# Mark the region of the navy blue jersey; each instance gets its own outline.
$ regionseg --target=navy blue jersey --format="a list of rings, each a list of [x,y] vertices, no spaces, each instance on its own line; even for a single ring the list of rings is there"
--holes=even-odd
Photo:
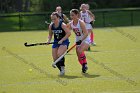
[[[60,21],[59,22],[59,26],[57,27],[54,26],[54,22],[52,25],[51,30],[53,31],[54,35],[54,40],[58,41],[62,39],[66,34],[62,27],[62,23],[64,22]]]
[[[63,23],[64,21],[64,17],[62,12],[61,14],[59,14],[60,19]]]

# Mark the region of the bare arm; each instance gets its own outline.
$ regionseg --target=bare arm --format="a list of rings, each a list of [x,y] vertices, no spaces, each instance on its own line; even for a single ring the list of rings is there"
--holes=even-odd
[[[69,21],[68,17],[64,14],[63,15],[65,23],[68,23]]]
[[[51,23],[49,26],[49,34],[48,39],[48,43],[51,41],[53,33],[51,29],[52,25]]]
[[[92,12],[88,10],[88,12],[93,22],[95,20],[95,16]]]
[[[71,24],[70,21],[67,25],[67,28],[71,30],[72,29],[70,25]]]
[[[85,38],[86,40],[86,38],[88,35],[88,31],[86,29],[85,23],[82,21],[80,21],[80,25],[84,35],[81,41],[83,41]]]

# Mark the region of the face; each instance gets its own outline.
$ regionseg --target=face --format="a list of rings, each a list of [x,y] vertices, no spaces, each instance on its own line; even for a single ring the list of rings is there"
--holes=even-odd
[[[57,23],[59,20],[59,18],[55,15],[51,15],[51,19],[53,23]]]
[[[84,4],[82,5],[81,6],[81,11],[85,12],[87,8],[88,7]]]
[[[70,12],[70,16],[72,20],[74,20],[78,18],[78,14],[77,16],[74,12]]]
[[[56,12],[61,13],[62,11],[61,7],[57,7],[56,10]]]
[[[89,6],[90,5],[86,4],[86,9],[89,10]]]

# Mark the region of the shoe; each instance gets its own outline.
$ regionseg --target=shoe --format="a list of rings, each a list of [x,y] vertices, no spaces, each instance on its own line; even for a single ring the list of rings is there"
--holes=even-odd
[[[82,72],[85,73],[86,73],[87,69],[88,71],[87,63],[84,63],[82,66]]]
[[[96,46],[96,43],[91,43],[92,46]]]
[[[65,74],[65,67],[63,66],[61,66],[60,76],[64,76]]]
[[[91,50],[89,46],[88,51],[92,51]]]

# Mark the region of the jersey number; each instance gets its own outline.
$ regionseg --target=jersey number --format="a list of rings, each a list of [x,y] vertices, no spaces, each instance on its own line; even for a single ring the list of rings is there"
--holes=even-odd
[[[75,32],[76,36],[81,36],[80,32]]]
[[[59,34],[56,34],[56,38],[59,39],[60,38]]]
[[[80,33],[78,28],[73,29],[74,33],[75,31],[76,36],[81,36],[81,33]]]

